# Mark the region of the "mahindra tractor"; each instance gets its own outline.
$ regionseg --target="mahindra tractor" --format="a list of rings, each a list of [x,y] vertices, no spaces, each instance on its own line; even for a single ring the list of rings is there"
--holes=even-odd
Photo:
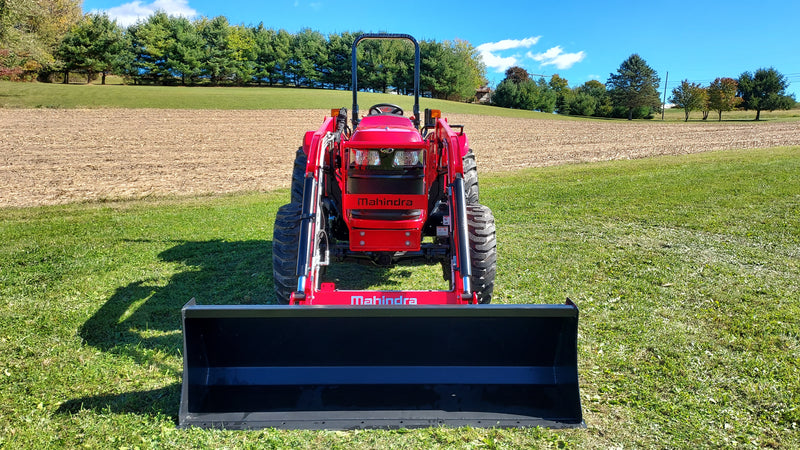
[[[420,48],[413,36],[397,34],[363,34],[352,45],[352,109],[334,108],[318,129],[306,133],[295,157],[289,203],[279,208],[275,217],[272,245],[275,305],[201,305],[191,300],[183,309],[184,369],[179,421],[181,426],[258,428],[262,427],[328,429],[421,427],[441,425],[582,427],[577,370],[577,307],[569,300],[564,304],[490,304],[497,274],[496,226],[491,210],[479,202],[478,168],[463,126],[450,124],[439,110],[427,109],[420,115]],[[414,104],[410,114],[393,103],[371,105],[362,117],[358,104],[357,47],[367,39],[405,40],[414,47]],[[325,278],[325,269],[334,264],[364,263],[382,268],[406,264],[440,264],[446,290],[367,290],[356,280],[357,289],[340,287]]]

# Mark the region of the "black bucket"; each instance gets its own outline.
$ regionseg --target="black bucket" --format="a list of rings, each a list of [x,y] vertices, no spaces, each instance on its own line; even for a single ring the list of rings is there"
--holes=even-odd
[[[577,338],[578,310],[570,301],[565,305],[485,305],[390,307],[274,306],[222,306],[198,305],[191,301],[183,308],[184,366],[179,422],[180,427],[318,429],[405,428],[434,426],[517,427],[528,426],[583,427],[577,373]]]

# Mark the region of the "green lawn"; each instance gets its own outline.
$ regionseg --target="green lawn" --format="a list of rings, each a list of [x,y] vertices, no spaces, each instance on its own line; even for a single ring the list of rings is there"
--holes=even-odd
[[[560,303],[569,295],[580,308],[579,369],[586,430],[435,428],[416,430],[340,432],[176,430],[181,370],[180,306],[193,296],[201,303],[259,303],[272,301],[271,240],[274,214],[289,192],[79,204],[53,207],[0,209],[0,447],[5,448],[394,448],[656,448],[800,447],[800,194],[797,189],[800,146],[534,169],[503,176],[482,176],[481,200],[493,209],[497,220],[499,260],[496,301],[508,303]],[[440,273],[438,267],[374,269],[366,274],[378,287],[423,287]]]
[[[344,107],[351,108],[353,94],[349,91],[340,91],[313,89],[254,87],[211,87],[147,86],[82,84],[19,83],[0,80],[0,107],[15,108],[152,108],[185,109],[328,109]],[[555,115],[472,104],[420,98],[421,109],[440,109],[450,114],[477,114],[513,117],[556,118]],[[366,108],[370,105],[384,102],[397,104],[411,114],[414,96],[403,96],[384,94],[358,93],[360,108]]]

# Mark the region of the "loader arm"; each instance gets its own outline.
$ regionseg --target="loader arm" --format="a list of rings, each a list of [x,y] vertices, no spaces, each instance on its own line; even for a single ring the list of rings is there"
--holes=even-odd
[[[297,288],[290,302],[301,301],[305,299],[305,293],[318,289],[320,267],[328,264],[329,256],[321,253],[317,240],[322,237],[323,230],[322,223],[324,219],[321,204],[321,199],[325,189],[324,161],[326,155],[335,144],[334,125],[334,118],[327,118],[323,124],[311,137],[308,150],[306,171],[304,181],[301,222],[296,274],[298,278]]]
[[[477,296],[472,290],[470,279],[471,275],[470,252],[468,241],[466,201],[463,173],[463,163],[462,158],[467,152],[467,136],[454,132],[445,119],[439,118],[436,122],[435,128],[432,138],[435,144],[440,146],[441,154],[446,160],[447,170],[447,195],[451,199],[449,203],[452,228],[451,232],[454,254],[451,271],[458,282],[454,287],[459,296],[470,303],[477,303]]]

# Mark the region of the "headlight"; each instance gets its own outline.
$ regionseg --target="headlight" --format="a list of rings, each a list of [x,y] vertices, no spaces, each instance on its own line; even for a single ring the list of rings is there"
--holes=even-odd
[[[393,166],[398,167],[417,167],[420,163],[420,158],[421,150],[396,150],[394,153]]]
[[[350,149],[350,164],[354,166],[371,167],[378,169],[409,168],[416,168],[422,166],[422,150],[417,149],[407,150],[388,148],[370,150]]]
[[[380,153],[376,150],[365,150],[351,149],[351,153],[350,158],[351,163],[360,166],[379,166],[381,163]]]

